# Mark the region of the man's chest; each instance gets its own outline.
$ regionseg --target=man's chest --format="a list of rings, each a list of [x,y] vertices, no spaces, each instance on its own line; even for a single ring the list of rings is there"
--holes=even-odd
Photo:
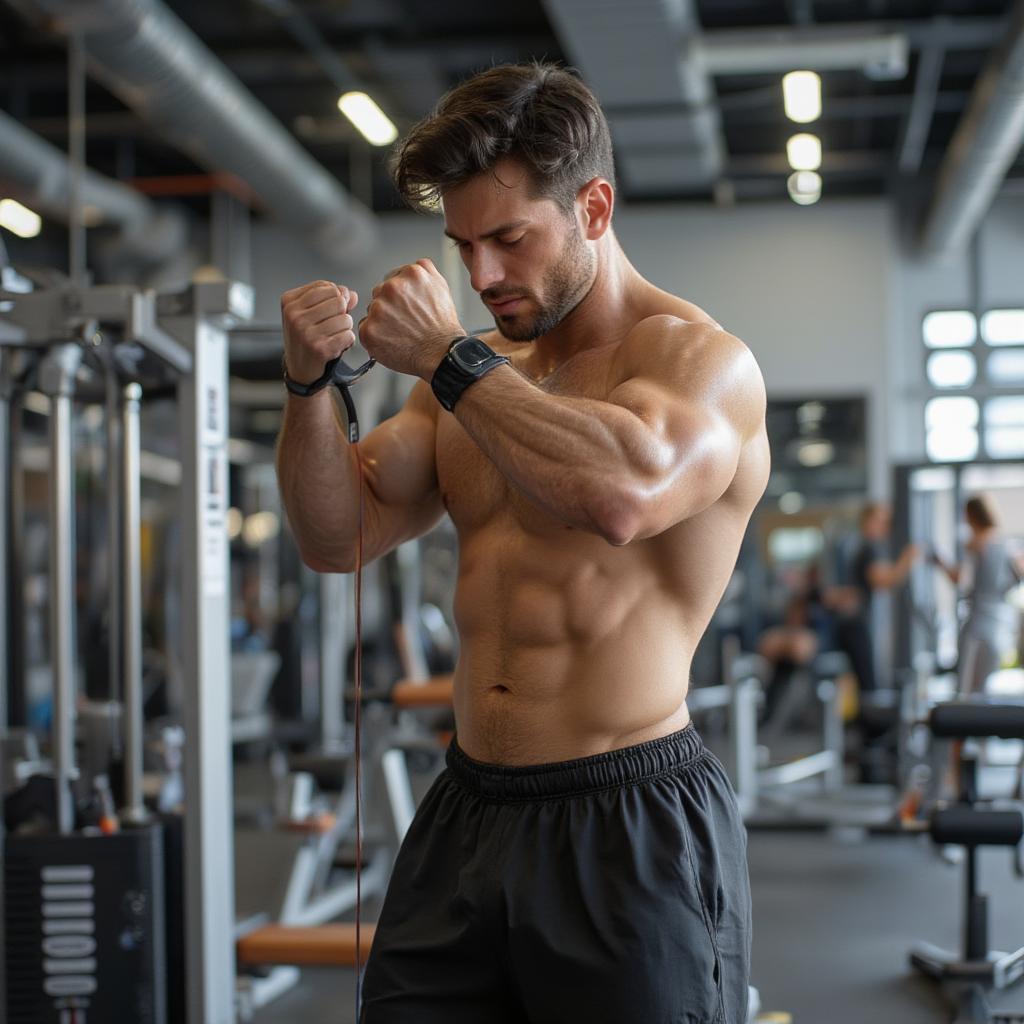
[[[505,477],[454,415],[441,413],[436,434],[436,462],[439,484],[446,509],[459,530],[480,528],[498,516],[511,516],[518,520],[525,529],[536,530],[565,529],[535,505]],[[540,382],[530,382],[538,391],[554,399],[579,399],[602,402],[608,398],[608,357],[591,357],[559,369]],[[519,453],[519,458],[530,462],[529,451]],[[550,448],[550,438],[545,438],[545,448]],[[495,416],[500,417],[500,407],[496,407]],[[500,434],[500,419],[495,424]]]

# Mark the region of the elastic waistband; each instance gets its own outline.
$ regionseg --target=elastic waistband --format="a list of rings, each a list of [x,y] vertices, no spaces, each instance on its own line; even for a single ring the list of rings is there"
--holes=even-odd
[[[518,767],[489,764],[476,761],[467,756],[453,738],[446,755],[447,768],[454,780],[470,791],[484,797],[508,802],[560,798],[642,782],[687,766],[699,759],[706,748],[691,722],[682,730],[654,740],[592,756],[568,761]]]

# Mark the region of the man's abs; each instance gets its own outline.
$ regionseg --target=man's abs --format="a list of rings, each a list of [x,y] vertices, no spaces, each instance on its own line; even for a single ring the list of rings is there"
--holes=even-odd
[[[461,646],[454,693],[459,744],[474,760],[511,765],[535,764],[583,757],[653,739],[684,727],[689,720],[685,702],[693,651],[712,609],[689,604],[686,592],[669,586],[663,557],[666,537],[615,549],[599,538],[575,531],[569,536],[528,534],[509,521],[475,532],[463,542],[454,608]]]

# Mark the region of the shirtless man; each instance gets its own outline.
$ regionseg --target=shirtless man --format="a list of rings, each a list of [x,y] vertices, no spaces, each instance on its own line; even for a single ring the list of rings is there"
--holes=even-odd
[[[365,974],[363,1024],[742,1024],[746,1019],[751,921],[745,835],[728,779],[689,721],[686,700],[691,658],[732,573],[747,522],[766,485],[769,466],[763,381],[749,350],[694,305],[652,286],[630,265],[613,232],[614,174],[608,128],[595,98],[574,75],[550,65],[496,67],[453,89],[400,146],[394,166],[398,190],[414,205],[441,199],[446,227],[497,327],[468,344],[445,281],[428,259],[401,267],[376,287],[358,334],[380,364],[419,378],[401,412],[372,431],[361,445],[366,477],[365,562],[430,529],[447,510],[459,534],[460,558],[454,605],[461,648],[454,683],[457,732],[444,771],[423,801],[397,859]],[[351,572],[356,558],[358,476],[331,397],[324,392],[288,399],[277,456],[281,491],[303,557],[315,570]],[[353,343],[354,293],[322,280],[288,292],[282,298],[287,375],[306,384]]]

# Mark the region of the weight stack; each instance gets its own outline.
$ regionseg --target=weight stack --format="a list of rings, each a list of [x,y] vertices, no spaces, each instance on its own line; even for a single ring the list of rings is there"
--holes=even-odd
[[[7,1024],[168,1024],[163,846],[162,827],[158,823],[109,835],[9,835],[6,840],[5,889]]]

